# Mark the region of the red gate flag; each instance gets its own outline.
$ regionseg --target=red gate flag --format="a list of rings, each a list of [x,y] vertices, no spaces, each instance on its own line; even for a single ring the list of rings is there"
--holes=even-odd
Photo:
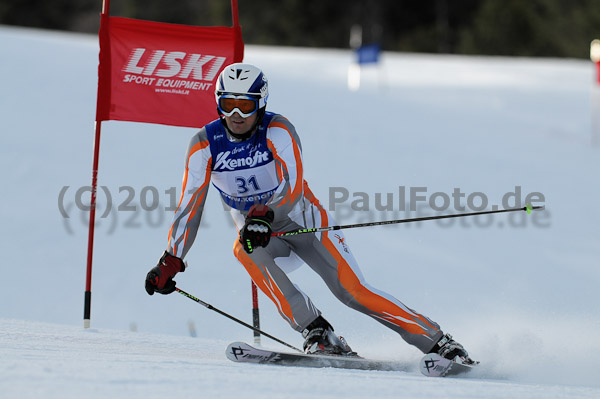
[[[109,16],[102,13],[100,32],[100,55],[98,93],[96,121],[113,120],[153,123],[187,127],[201,127],[216,118],[214,93],[216,79],[223,68],[232,63],[242,61],[244,48],[240,27],[199,27],[155,22]]]

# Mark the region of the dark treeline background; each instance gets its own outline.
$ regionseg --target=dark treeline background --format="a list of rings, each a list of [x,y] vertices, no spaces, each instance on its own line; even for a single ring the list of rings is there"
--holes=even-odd
[[[327,0],[239,0],[239,14],[244,40],[248,44],[345,48],[349,47],[350,31],[353,24],[362,26],[363,44],[379,42],[384,50],[391,51],[470,54],[588,58],[591,39],[600,38],[600,0]],[[0,24],[94,33],[98,31],[102,0],[3,0],[0,4]],[[111,15],[165,22],[204,26],[232,25],[230,0],[111,0]]]

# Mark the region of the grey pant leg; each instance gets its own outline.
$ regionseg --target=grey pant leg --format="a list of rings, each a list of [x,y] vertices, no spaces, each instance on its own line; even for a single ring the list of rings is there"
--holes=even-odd
[[[443,334],[438,324],[407,307],[391,295],[373,288],[366,283],[352,255],[343,235],[339,232],[333,233],[329,232],[322,235],[306,234],[285,238],[289,245],[324,281],[335,296],[343,303],[351,308],[367,315],[400,334],[406,342],[419,348],[422,352],[427,353],[435,344]]]
[[[295,330],[301,332],[322,313],[314,305],[309,297],[297,286],[291,282],[287,275],[277,263],[282,264],[289,261],[293,261],[295,257],[287,243],[279,238],[273,238],[266,248],[259,247],[254,250],[252,254],[246,254],[239,243],[235,244],[234,251],[237,258],[244,266],[253,280],[263,293],[269,297],[276,305],[280,314],[290,325]]]

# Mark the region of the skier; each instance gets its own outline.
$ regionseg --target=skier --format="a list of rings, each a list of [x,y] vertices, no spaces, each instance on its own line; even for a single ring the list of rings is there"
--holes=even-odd
[[[193,243],[199,226],[208,189],[211,181],[229,208],[240,235],[234,245],[234,254],[250,275],[255,284],[275,303],[281,316],[304,337],[304,352],[312,354],[356,355],[343,338],[334,334],[334,329],[307,295],[289,279],[287,273],[305,263],[323,279],[333,294],[346,305],[369,316],[400,334],[403,339],[425,353],[438,353],[444,357],[471,363],[467,351],[448,334],[444,334],[437,323],[409,308],[393,297],[368,285],[365,281],[342,233],[311,233],[272,238],[270,233],[328,226],[335,222],[309,188],[303,176],[302,147],[294,126],[281,115],[266,111],[268,95],[268,82],[261,70],[251,64],[236,63],[226,67],[219,76],[215,93],[219,119],[208,124],[192,137],[188,150],[184,174],[182,195],[169,233],[168,247],[155,267],[146,275],[145,288],[150,296],[155,292],[168,295],[175,290],[174,275],[185,270],[183,259]]]

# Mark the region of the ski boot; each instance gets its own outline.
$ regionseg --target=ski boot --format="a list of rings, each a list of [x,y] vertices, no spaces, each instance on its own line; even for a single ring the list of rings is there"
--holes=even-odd
[[[302,333],[302,334],[305,339],[303,346],[304,352],[308,354],[329,355],[352,356],[357,356],[357,352],[353,352],[343,337],[339,337],[333,333],[333,327],[321,316],[320,316],[310,324]]]
[[[445,358],[460,363],[468,365],[474,365],[478,363],[469,357],[468,353],[462,345],[454,340],[450,334],[446,334],[440,338],[440,339],[434,346],[429,353],[436,353]]]

